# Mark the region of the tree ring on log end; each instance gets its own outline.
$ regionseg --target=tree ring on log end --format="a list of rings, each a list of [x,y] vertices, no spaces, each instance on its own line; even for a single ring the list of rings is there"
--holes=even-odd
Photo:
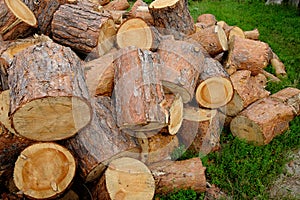
[[[76,97],[48,97],[37,99],[27,103],[15,111],[12,115],[13,128],[15,129],[17,133],[25,137],[33,140],[44,141],[53,141],[58,140],[65,139],[74,135],[75,134],[89,123],[91,119],[91,112],[89,104],[81,99]]]
[[[225,105],[232,99],[233,93],[233,88],[231,83],[228,79],[221,77],[213,77],[201,82],[196,91],[196,99],[199,104],[204,107],[209,108],[217,108]]]
[[[149,6],[150,8],[154,8],[158,9],[161,8],[170,7],[176,4],[179,0],[156,0],[152,2]]]
[[[14,175],[14,180],[16,187],[26,195],[33,198],[39,199],[43,199],[47,198],[54,197],[63,192],[70,184],[72,180],[75,175],[76,164],[74,159],[72,155],[68,150],[61,146],[57,144],[53,143],[37,143],[26,148],[20,155],[17,160],[15,164]]]

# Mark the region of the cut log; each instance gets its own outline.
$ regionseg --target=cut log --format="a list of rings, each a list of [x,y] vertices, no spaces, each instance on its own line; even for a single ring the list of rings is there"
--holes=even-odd
[[[140,149],[131,136],[119,130],[117,126],[113,115],[114,109],[111,105],[111,99],[108,97],[98,97],[92,100],[94,111],[92,120],[90,124],[79,132],[76,136],[66,141],[66,145],[74,154],[78,162],[78,166],[80,174],[84,181],[89,182],[94,180],[100,176],[104,171],[108,163],[114,158],[122,156],[129,156],[138,159],[140,156]]]
[[[154,20],[151,14],[150,14],[148,6],[139,6],[136,10],[135,14],[133,15],[134,17],[143,19],[144,21],[151,25],[154,25]]]
[[[258,29],[253,29],[255,30],[248,31],[244,31],[244,34],[246,39],[259,40],[259,33]]]
[[[130,5],[127,0],[114,0],[112,1],[106,5],[105,5],[102,7],[106,10],[125,10],[129,8],[130,6]]]
[[[201,50],[202,48],[200,45],[183,41],[171,40],[162,40],[157,51],[160,56],[161,61],[162,65],[162,79],[163,86],[175,94],[178,93],[182,98],[183,103],[187,103],[193,98],[195,89],[199,75],[202,71],[203,66],[204,62],[204,56]]]
[[[91,119],[91,112],[90,105],[88,101],[89,97],[88,91],[84,79],[84,74],[80,60],[70,48],[64,47],[49,41],[41,44],[30,47],[15,56],[13,63],[9,72],[10,102],[10,111],[13,127],[16,133],[33,140],[46,141],[53,141],[67,138],[72,136],[89,123]]]
[[[210,108],[218,108],[225,105],[232,99],[233,95],[233,87],[228,75],[221,64],[217,61],[211,58],[205,58],[204,71],[200,74],[199,79],[199,83],[200,83],[197,87],[195,96],[197,101],[201,107]]]
[[[263,42],[248,39],[244,39],[239,37],[233,37],[229,42],[229,51],[228,58],[225,65],[226,70],[230,76],[232,74],[237,70],[241,69],[246,70],[250,70],[252,73],[252,75],[256,75],[262,72],[262,70],[268,65],[270,60],[272,56],[272,52],[270,49],[268,44]]]
[[[226,22],[222,21],[218,21],[217,24],[218,25],[223,29],[227,37],[228,40],[229,36],[229,33],[232,28],[235,28],[233,26],[229,26]]]
[[[131,14],[129,15],[135,16],[137,11],[140,6],[141,6],[145,7],[144,6],[148,7],[148,4],[146,3],[142,0],[136,0],[132,6],[129,12]]]
[[[155,190],[156,193],[165,194],[174,191],[174,189],[178,190],[183,189],[191,189],[197,192],[205,192],[206,186],[205,167],[203,167],[200,158],[193,158],[188,160],[178,161],[164,161],[152,164],[149,167],[155,180],[156,189]]]
[[[228,37],[228,41],[229,40],[234,37],[239,37],[243,39],[245,39],[245,35],[243,30],[240,28],[236,26],[234,26],[234,27],[230,29]]]
[[[249,142],[252,142],[257,145],[263,145],[267,144],[276,136],[282,133],[287,130],[289,126],[289,122],[294,118],[294,109],[290,106],[284,104],[280,102],[272,100],[271,98],[264,98],[254,103],[249,106],[231,121],[230,128],[233,135],[245,140]]]
[[[254,102],[258,100],[269,96],[270,94],[271,93],[266,90],[265,91],[266,81],[267,81],[265,76],[261,74],[260,74],[256,76],[251,76],[251,71],[245,70],[240,70],[231,75],[230,78],[234,88],[234,94],[233,98],[226,106],[226,115],[233,116],[235,116],[241,111],[249,105]],[[262,81],[261,77],[265,78]]]
[[[210,14],[203,14],[199,16],[198,15],[197,22],[201,24],[202,29],[207,28],[207,27],[215,25],[217,22],[217,21],[214,15]]]
[[[52,31],[54,40],[61,44],[68,46],[77,51],[85,54],[89,54],[89,56],[97,58],[103,55],[114,47],[114,37],[116,33],[114,21],[110,15],[103,14],[80,7],[76,5],[66,4],[59,7],[59,8],[55,13],[53,17],[52,26]]]
[[[13,129],[11,120],[9,116],[10,108],[10,92],[9,90],[5,90],[0,93],[0,106],[1,111],[0,114],[0,123],[10,132],[16,134],[14,129]]]
[[[148,25],[143,19],[139,18],[133,18],[126,21],[122,24],[118,30],[116,39],[118,47],[123,48],[129,46],[134,46],[138,48],[152,50],[156,50],[159,44],[160,40],[160,35],[157,30],[153,27]]]
[[[192,107],[184,107],[184,119],[181,127],[178,133],[178,137],[181,143],[188,149],[195,153],[198,153],[202,155],[207,155],[207,154],[217,150],[220,148],[220,138],[221,130],[224,125],[224,121],[225,119],[223,115],[219,111],[215,110],[211,110]]]
[[[15,39],[19,37],[25,37],[30,34],[33,28],[37,25],[37,21],[34,15],[30,9],[20,0],[1,0],[0,3],[0,10],[1,10],[0,14],[1,18],[0,25],[0,35],[2,36],[3,40],[11,40]]]
[[[197,32],[189,36],[188,35],[188,39],[191,39],[198,43],[202,45],[207,52],[212,56],[215,56],[220,53],[228,50],[227,39],[226,35],[224,31],[219,25],[214,25],[216,26],[211,26]]]
[[[183,118],[183,102],[181,96],[178,94],[176,94],[172,103],[169,109],[169,123],[168,128],[169,134],[174,135],[177,133],[181,126]]]
[[[290,106],[293,108],[295,116],[296,115],[300,115],[300,90],[296,88],[288,87],[270,96],[271,99],[278,101],[285,104],[285,105]]]
[[[8,82],[8,72],[9,64],[5,59],[1,58],[0,59],[0,91],[3,91],[9,89]]]
[[[287,75],[284,64],[280,61],[279,57],[272,51],[272,55],[271,64],[274,69],[275,69],[275,73],[277,77],[284,76],[286,76]]]
[[[143,50],[133,47],[130,47],[122,49],[121,56],[115,60],[115,87],[114,87],[116,106],[117,122],[118,126],[122,129],[128,128],[136,131],[155,130],[167,126],[168,121],[166,112],[168,113],[160,104],[164,98],[160,75],[161,74],[157,57],[157,55],[147,50]]]
[[[188,35],[189,35],[195,32],[194,22],[188,8],[188,0],[154,0],[149,6],[149,10],[154,20],[154,25],[158,28],[160,32],[166,35],[172,34],[176,38],[180,38],[182,33]]]
[[[69,186],[75,175],[75,171],[76,165],[74,158],[70,152],[66,149],[58,144],[52,143],[38,143],[30,146],[23,150],[19,156],[15,164],[14,173],[14,180],[15,184],[20,191],[30,198],[43,199],[52,197],[56,197],[65,191]]]
[[[130,158],[124,157],[115,160],[110,163],[105,173],[101,178],[97,185],[93,188],[92,193],[94,199],[102,200],[119,199],[137,199],[150,200],[154,197],[155,187],[155,183],[150,171],[145,164],[137,160]]]

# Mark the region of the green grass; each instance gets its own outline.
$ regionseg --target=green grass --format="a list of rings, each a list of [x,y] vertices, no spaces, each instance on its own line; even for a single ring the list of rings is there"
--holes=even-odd
[[[225,130],[221,137],[222,147],[220,152],[212,153],[202,159],[204,165],[207,167],[206,174],[208,180],[211,184],[215,184],[234,199],[268,199],[268,189],[276,177],[282,172],[284,164],[288,162],[287,155],[292,151],[300,148],[300,116],[294,119],[290,124],[290,130],[274,139],[271,143],[265,146],[259,147],[252,145],[233,137],[229,131]],[[196,19],[200,14],[209,13],[214,14],[218,20],[222,20],[229,24],[238,26],[244,30],[251,30],[257,27],[260,33],[260,40],[269,44],[273,50],[285,64],[288,77],[283,79],[281,83],[268,83],[267,89],[273,93],[288,86],[300,88],[300,17],[298,11],[294,8],[283,6],[265,6],[263,1],[248,0],[239,2],[230,0],[218,1],[205,1],[189,1],[189,6],[192,16]],[[164,196],[159,196],[160,199],[203,199],[204,194],[197,194],[193,191],[189,190],[185,191],[180,190]],[[269,66],[266,71],[273,72],[273,69]],[[184,155],[184,158],[191,157],[190,153]]]

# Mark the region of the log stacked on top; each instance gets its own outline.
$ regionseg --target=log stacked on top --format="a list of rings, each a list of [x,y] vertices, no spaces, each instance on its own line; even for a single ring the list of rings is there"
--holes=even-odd
[[[0,142],[4,148],[0,148],[0,184],[8,194],[20,198],[25,196],[36,199],[45,198],[58,198],[65,193],[73,193],[69,188],[74,180],[75,188],[83,188],[87,185],[94,199],[112,199],[141,198],[152,199],[155,193],[166,193],[178,189],[192,189],[198,192],[204,192],[206,188],[205,168],[199,158],[178,161],[170,160],[181,156],[173,154],[182,148],[205,155],[220,148],[220,138],[221,130],[227,120],[232,119],[230,126],[233,135],[259,145],[266,145],[277,135],[288,129],[288,124],[295,116],[300,114],[300,91],[295,88],[288,88],[271,95],[265,88],[267,80],[281,80],[264,70],[268,64],[272,64],[278,77],[285,75],[284,65],[266,43],[259,41],[259,30],[244,31],[236,26],[229,26],[223,21],[218,22],[212,14],[202,14],[194,25],[185,0],[157,0],[148,5],[140,0],[136,2],[130,11],[124,11],[129,5],[126,0],[103,1],[87,0],[60,0],[39,2],[28,0],[20,1],[0,0],[0,6],[6,10],[5,20],[0,25],[0,33],[5,42],[0,38],[0,78],[1,83],[0,104],[1,108],[0,117],[1,127]],[[48,34],[23,39],[21,38],[33,32]],[[12,180],[13,173],[14,190],[5,179]],[[20,39],[11,41],[6,39]],[[75,176],[75,167],[78,172]]]

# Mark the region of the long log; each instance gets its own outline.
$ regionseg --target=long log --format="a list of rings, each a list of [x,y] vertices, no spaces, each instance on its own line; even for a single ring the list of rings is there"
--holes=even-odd
[[[1,0],[0,3],[0,14],[1,18],[0,25],[0,35],[2,36],[3,40],[12,40],[21,37],[25,37],[29,35],[32,31],[33,28],[37,26],[37,21],[34,15],[30,9],[20,0]]]
[[[152,200],[154,196],[155,188],[155,183],[150,171],[147,166],[138,160],[130,158],[124,157],[112,161],[109,165],[105,173],[101,178],[97,184],[92,190],[92,194],[94,199],[104,200],[123,199],[137,199]]]
[[[85,182],[89,182],[94,180],[99,177],[104,171],[109,162],[114,158],[122,156],[130,156],[139,159],[140,155],[140,150],[133,137],[125,132],[118,129],[114,117],[114,109],[111,103],[111,99],[108,97],[102,97],[93,98],[93,108],[94,108],[92,121],[88,126],[83,129],[74,137],[66,141],[66,146],[74,153],[77,160],[80,174]]]
[[[71,153],[65,148],[57,144],[53,143],[38,143],[30,146],[23,150],[19,156],[15,164],[14,171],[14,182],[18,189],[25,195],[31,198],[41,199],[52,198],[56,197],[64,192],[68,188],[72,181],[75,174],[76,165],[75,160]]]
[[[12,64],[9,73],[10,101],[10,111],[13,127],[16,133],[33,140],[50,141],[64,139],[72,136],[88,124],[91,119],[91,113],[88,90],[84,80],[84,74],[80,60],[70,48],[64,47],[49,41],[28,48],[21,53],[16,55]]]

